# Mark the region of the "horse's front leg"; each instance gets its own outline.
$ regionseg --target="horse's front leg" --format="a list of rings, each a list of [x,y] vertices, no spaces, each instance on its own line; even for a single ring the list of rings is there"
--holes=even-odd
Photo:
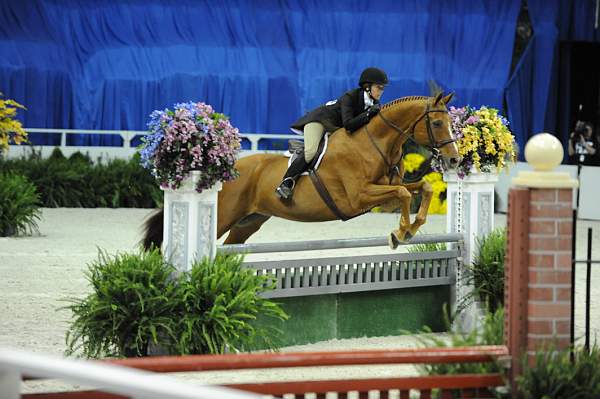
[[[410,212],[411,194],[405,187],[401,186],[386,185],[368,184],[362,191],[355,200],[359,203],[354,206],[360,209],[369,209],[395,198],[399,200],[400,204],[401,216],[398,230],[394,230],[390,235],[389,242],[391,248],[395,249],[399,243],[404,242],[406,235],[410,228]]]
[[[432,199],[433,191],[430,183],[429,183],[424,180],[420,180],[419,182],[407,184],[404,184],[404,187],[411,193],[419,191],[422,195],[422,198],[420,206],[414,221],[410,226],[409,231],[410,236],[414,236],[418,230],[426,221],[429,207]]]

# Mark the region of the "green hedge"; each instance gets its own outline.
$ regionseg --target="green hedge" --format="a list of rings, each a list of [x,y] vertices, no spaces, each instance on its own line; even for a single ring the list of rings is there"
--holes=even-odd
[[[13,159],[6,159],[0,158],[0,170],[25,176],[34,185],[40,195],[41,207],[122,207],[153,208],[159,206],[162,202],[162,194],[155,180],[148,171],[140,166],[137,154],[132,160],[104,160],[100,159],[95,164],[88,156],[77,152],[67,159],[57,147],[49,158],[43,159],[38,153],[32,152],[27,158]]]
[[[34,185],[21,175],[10,173],[0,173],[0,237],[17,235],[30,233],[37,229],[37,223],[40,219],[41,213],[39,209],[40,203],[39,196]]]
[[[536,352],[533,364],[528,363],[527,353],[523,355],[523,373],[518,379],[518,385],[521,395],[525,399],[560,399],[564,398],[595,399],[600,398],[600,347],[595,346],[588,352],[585,348],[577,347],[573,351],[567,350],[558,351],[551,346]]]
[[[242,268],[243,256],[219,255],[213,260],[205,260],[194,263],[190,272],[175,275],[175,268],[156,250],[131,254],[123,253],[112,256],[100,251],[98,260],[89,264],[86,275],[91,287],[91,293],[84,298],[69,298],[70,305],[64,307],[72,312],[72,319],[66,338],[68,355],[76,354],[91,358],[111,356],[125,357],[148,356],[154,347],[173,355],[198,354],[221,354],[227,351],[235,352],[277,347],[278,330],[268,326],[257,325],[255,321],[258,316],[279,321],[286,320],[287,316],[277,304],[260,295],[274,287],[269,277],[255,275],[253,270]]]

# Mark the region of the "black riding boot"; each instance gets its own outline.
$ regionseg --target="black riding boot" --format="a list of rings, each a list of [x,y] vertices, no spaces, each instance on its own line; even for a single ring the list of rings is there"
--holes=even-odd
[[[288,168],[284,176],[282,181],[275,191],[277,196],[283,199],[287,199],[291,198],[296,181],[297,177],[305,171],[308,166],[304,158],[304,154],[301,154],[295,158],[292,163]]]

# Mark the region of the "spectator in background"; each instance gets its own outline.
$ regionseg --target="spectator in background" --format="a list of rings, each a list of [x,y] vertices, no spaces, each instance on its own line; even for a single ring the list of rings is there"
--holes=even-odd
[[[574,132],[571,132],[568,145],[568,152],[571,164],[588,165],[597,165],[598,153],[598,141],[593,133],[592,126],[588,123],[582,121],[578,121],[575,126]]]

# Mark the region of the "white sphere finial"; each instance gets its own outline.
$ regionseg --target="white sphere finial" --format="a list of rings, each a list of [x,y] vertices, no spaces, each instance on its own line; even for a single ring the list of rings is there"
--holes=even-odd
[[[553,135],[548,133],[539,133],[530,138],[525,147],[525,160],[531,165],[535,171],[551,171],[561,164],[564,152],[561,142]]]

